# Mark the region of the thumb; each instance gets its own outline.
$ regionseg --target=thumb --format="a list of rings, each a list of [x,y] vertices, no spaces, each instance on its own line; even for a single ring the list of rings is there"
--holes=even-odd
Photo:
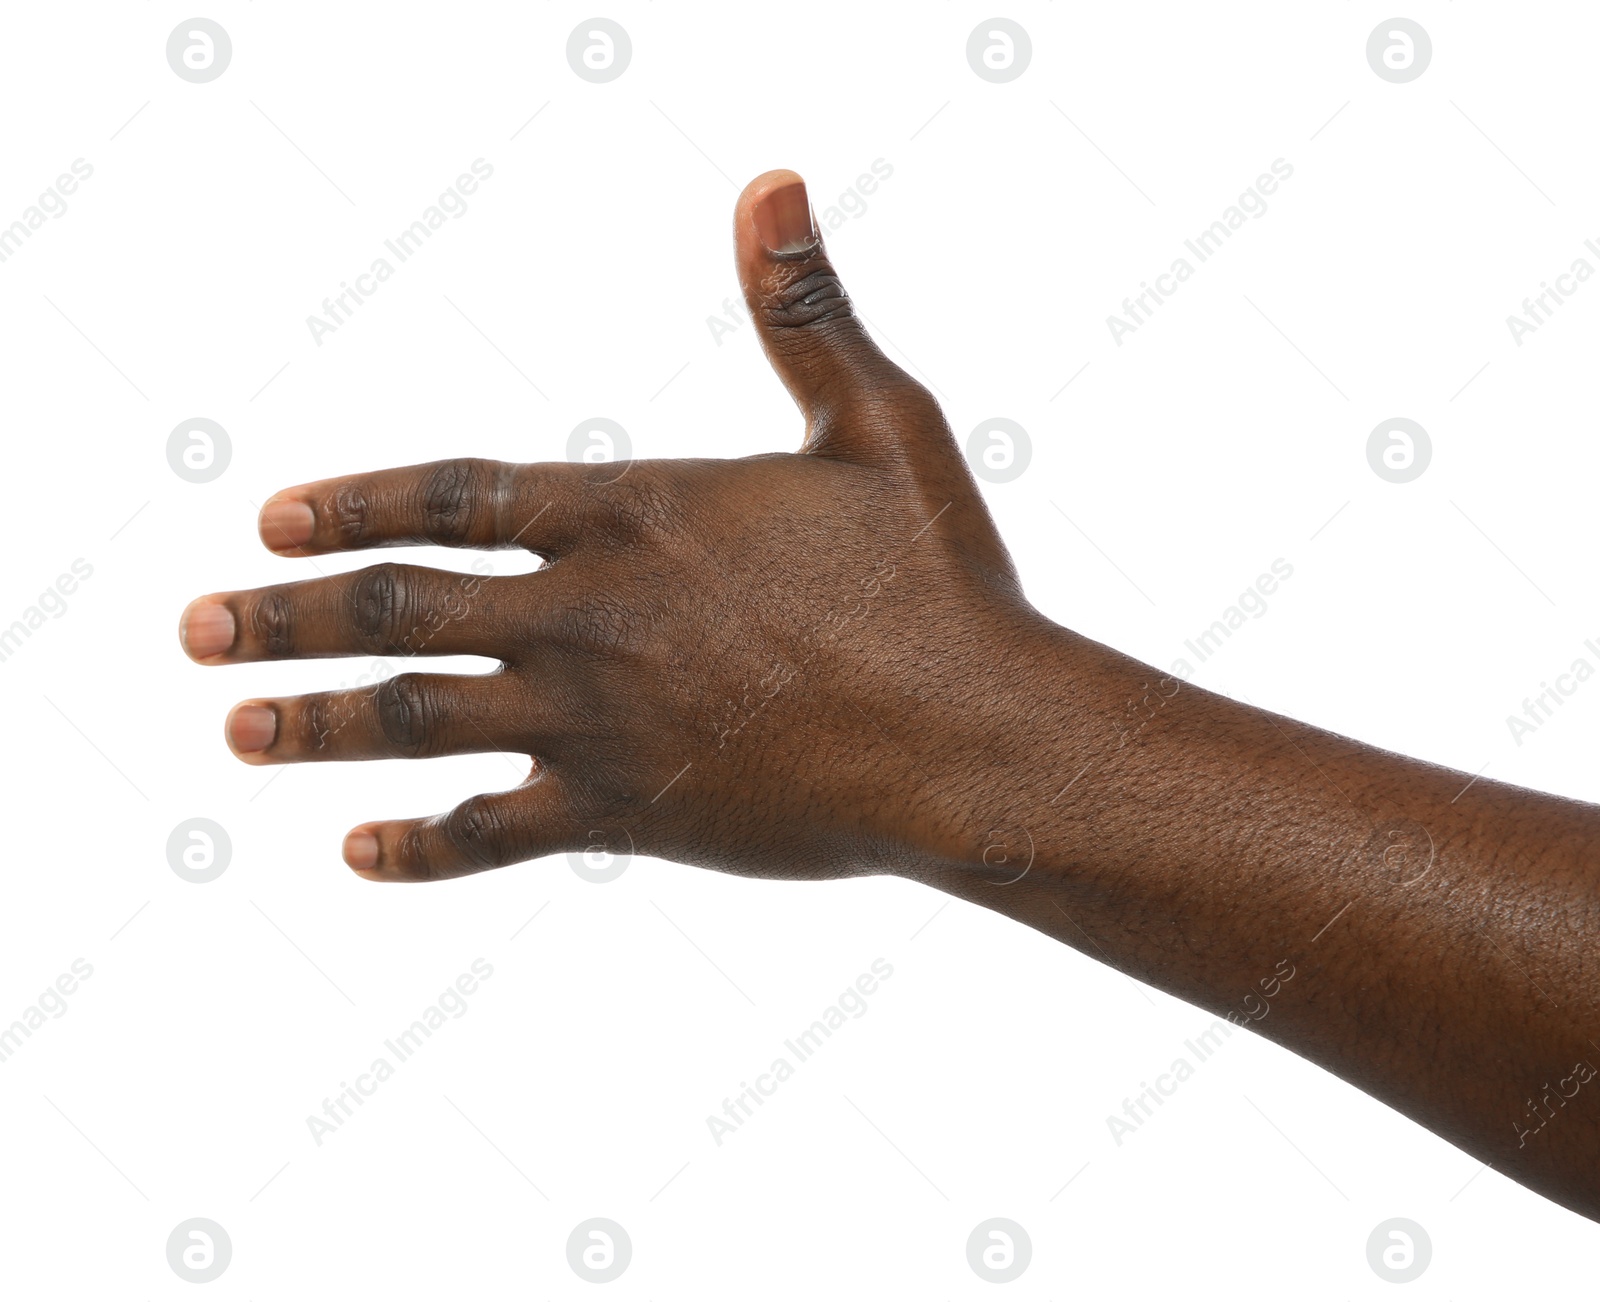
[[[944,421],[928,391],[885,356],[868,335],[824,249],[801,176],[789,170],[775,170],[756,178],[742,192],[735,210],[735,252],[743,293],[768,360],[806,417],[805,451],[866,462],[897,460],[917,428],[931,423],[942,434]]]

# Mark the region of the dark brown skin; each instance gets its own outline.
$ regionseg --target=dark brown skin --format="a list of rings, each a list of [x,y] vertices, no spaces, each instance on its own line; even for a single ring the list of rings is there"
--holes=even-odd
[[[320,656],[479,654],[504,666],[484,677],[406,673],[375,688],[245,702],[229,715],[229,746],[254,765],[504,751],[532,757],[528,780],[434,818],[363,823],[344,843],[349,865],[371,881],[435,881],[596,844],[757,877],[814,878],[896,872],[996,910],[1307,1056],[1510,1176],[1584,1216],[1600,1218],[1600,809],[1414,762],[1182,684],[1048,621],[1031,607],[936,401],[870,341],[816,237],[798,176],[774,171],[747,186],[734,214],[738,271],[767,355],[806,417],[802,451],[728,460],[522,465],[460,460],[323,481],[280,492],[262,512],[262,541],[285,557],[421,543],[531,550],[548,563],[525,576],[479,578],[391,563],[343,576],[201,598],[184,613],[183,645],[203,665]]]

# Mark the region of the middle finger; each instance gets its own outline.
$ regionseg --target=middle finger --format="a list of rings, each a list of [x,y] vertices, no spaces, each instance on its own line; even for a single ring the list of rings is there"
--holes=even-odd
[[[492,578],[390,562],[347,574],[199,598],[184,611],[179,636],[190,658],[207,665],[286,659],[371,655],[484,655],[498,658],[505,636],[495,636],[495,611],[506,595],[505,585],[525,576]]]

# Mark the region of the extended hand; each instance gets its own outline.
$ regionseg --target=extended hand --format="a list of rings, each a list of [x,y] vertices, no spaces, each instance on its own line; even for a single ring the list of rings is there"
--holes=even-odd
[[[285,557],[423,543],[469,548],[525,548],[548,562],[532,574],[480,578],[391,562],[346,575],[199,598],[183,614],[183,646],[203,665],[328,656],[474,654],[500,660],[502,669],[483,676],[406,673],[369,688],[243,702],[228,716],[227,740],[239,758],[256,765],[506,751],[532,757],[530,776],[513,791],[477,796],[438,818],[363,823],[344,842],[347,863],[372,880],[435,880],[599,844],[727,870],[797,877],[914,869],[926,857],[981,860],[990,819],[976,793],[957,779],[976,739],[948,721],[945,705],[1014,695],[1000,649],[1043,624],[1022,599],[1014,572],[936,402],[871,342],[821,246],[799,177],[781,170],[756,179],[741,196],[734,215],[737,268],[767,356],[806,417],[803,450],[738,459],[515,465],[464,459],[316,482],[276,494],[261,511],[262,542]]]
[[[530,549],[550,562],[534,574],[483,579],[403,566],[199,600],[184,615],[184,645],[204,664],[326,655],[475,653],[503,664],[487,677],[405,674],[374,689],[244,703],[229,716],[231,746],[253,764],[511,750],[534,758],[529,778],[514,791],[477,797],[438,819],[365,823],[345,840],[346,861],[370,879],[426,881],[590,845],[784,877],[896,871],[995,909],[1309,1056],[1516,1178],[1590,1217],[1600,1218],[1600,982],[1600,810],[1399,758],[1179,683],[1041,618],[1027,602],[936,403],[868,340],[821,248],[797,176],[771,172],[744,191],[734,222],[739,270],[766,352],[807,418],[803,451],[733,460],[516,467],[468,460],[322,482],[279,494],[262,511],[263,541],[283,556],[421,542]]]

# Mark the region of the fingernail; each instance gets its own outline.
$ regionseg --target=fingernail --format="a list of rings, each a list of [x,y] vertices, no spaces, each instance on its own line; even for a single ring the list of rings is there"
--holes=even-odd
[[[770,190],[756,205],[753,216],[758,234],[768,251],[775,254],[792,254],[814,247],[817,239],[804,182],[798,180]]]
[[[236,708],[229,716],[226,727],[229,742],[236,751],[243,753],[252,753],[264,750],[272,744],[276,735],[276,715],[272,709],[260,706],[244,705]]]
[[[376,866],[378,859],[378,841],[370,832],[357,830],[349,833],[343,842],[343,857],[348,866],[357,871],[368,871]]]
[[[314,513],[306,503],[290,500],[269,501],[260,514],[259,527],[261,538],[268,547],[277,550],[303,546],[311,540],[314,528]]]
[[[234,643],[236,627],[233,615],[226,606],[216,602],[200,602],[192,605],[186,610],[180,629],[180,639],[187,653],[193,658],[204,658],[226,652]]]

